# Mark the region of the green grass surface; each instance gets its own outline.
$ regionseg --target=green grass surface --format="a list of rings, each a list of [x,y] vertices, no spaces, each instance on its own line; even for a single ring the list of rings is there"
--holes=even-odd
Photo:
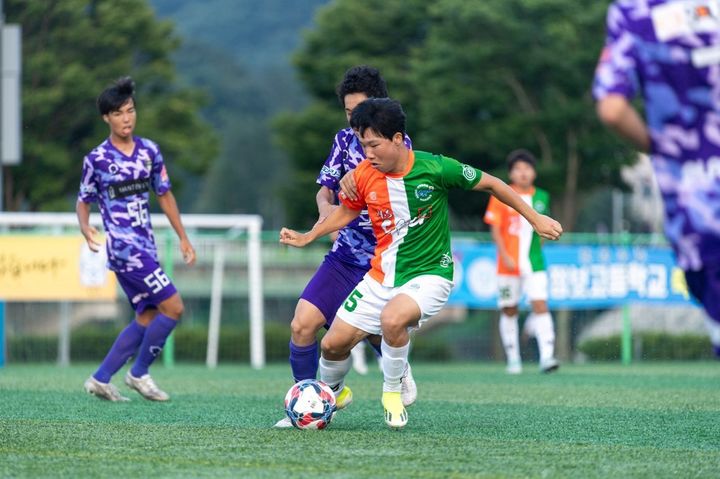
[[[529,364],[521,376],[507,376],[500,364],[416,364],[414,370],[419,389],[418,402],[408,410],[410,422],[402,432],[385,427],[380,403],[381,375],[376,369],[364,378],[351,373],[347,380],[355,394],[355,401],[325,431],[274,430],[269,427],[283,415],[282,400],[288,386],[289,366],[273,365],[259,372],[242,366],[222,366],[212,372],[199,365],[179,365],[170,370],[157,365],[152,372],[158,383],[173,396],[171,403],[148,403],[122,385],[120,374],[113,381],[133,399],[131,403],[108,403],[84,394],[82,384],[94,365],[73,366],[65,369],[44,365],[12,365],[0,371],[0,477],[195,477],[296,478],[304,477],[389,478],[566,477],[590,478],[663,477],[720,477],[720,363],[664,363],[624,367],[617,365],[567,365],[556,375],[542,376]]]

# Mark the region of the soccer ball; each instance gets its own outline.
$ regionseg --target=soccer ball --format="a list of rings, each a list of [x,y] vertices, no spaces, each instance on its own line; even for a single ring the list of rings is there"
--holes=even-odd
[[[336,409],[335,395],[329,386],[322,381],[311,379],[306,379],[295,384],[290,388],[285,397],[285,411],[294,427],[301,429],[324,429],[330,422]]]

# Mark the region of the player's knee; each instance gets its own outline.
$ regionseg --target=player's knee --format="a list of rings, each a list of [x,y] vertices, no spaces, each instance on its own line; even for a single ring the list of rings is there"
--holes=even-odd
[[[508,316],[514,316],[518,315],[519,311],[519,310],[518,306],[512,306],[508,307],[503,307],[502,309],[502,313]]]
[[[347,353],[348,349],[343,343],[334,340],[330,335],[326,335],[321,342],[321,349],[323,357],[330,359],[334,359]]]
[[[307,339],[314,336],[319,328],[315,326],[315,325],[299,316],[295,316],[290,324],[292,339]]]
[[[408,325],[402,316],[389,314],[390,315],[381,315],[381,326],[383,335],[391,334],[392,335],[405,330],[408,326]]]
[[[184,312],[184,304],[182,300],[178,297],[160,305],[160,312],[164,315],[169,317],[173,319],[179,320],[182,316]]]
[[[315,318],[311,315],[303,314],[296,312],[290,324],[292,338],[295,339],[309,340],[314,338],[317,332],[325,323],[324,317]]]

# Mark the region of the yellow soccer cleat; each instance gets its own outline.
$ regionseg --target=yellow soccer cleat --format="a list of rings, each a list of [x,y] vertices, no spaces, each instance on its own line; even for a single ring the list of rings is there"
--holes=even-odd
[[[392,428],[397,429],[404,427],[407,423],[408,419],[408,414],[403,404],[400,392],[384,392],[382,398],[382,402],[384,409],[385,417],[385,421],[388,426]]]
[[[353,397],[352,392],[348,386],[344,386],[342,390],[336,395],[336,410],[344,409],[352,403]]]

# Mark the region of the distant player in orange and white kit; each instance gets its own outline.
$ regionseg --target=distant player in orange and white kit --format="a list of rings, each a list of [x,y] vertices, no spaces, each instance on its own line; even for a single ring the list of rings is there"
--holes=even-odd
[[[501,310],[499,329],[507,360],[507,373],[518,374],[522,372],[519,342],[519,329],[518,325],[519,305],[524,292],[527,296],[533,310],[525,322],[524,328],[526,335],[537,338],[541,372],[548,373],[558,369],[560,363],[554,358],[555,335],[553,321],[547,305],[548,293],[548,279],[545,262],[541,247],[541,238],[518,212],[492,196],[484,217],[485,222],[490,225],[493,239],[497,248],[499,306]],[[549,214],[549,196],[547,192],[534,186],[536,158],[528,150],[514,150],[508,157],[508,168],[511,188],[527,203],[540,214]]]

